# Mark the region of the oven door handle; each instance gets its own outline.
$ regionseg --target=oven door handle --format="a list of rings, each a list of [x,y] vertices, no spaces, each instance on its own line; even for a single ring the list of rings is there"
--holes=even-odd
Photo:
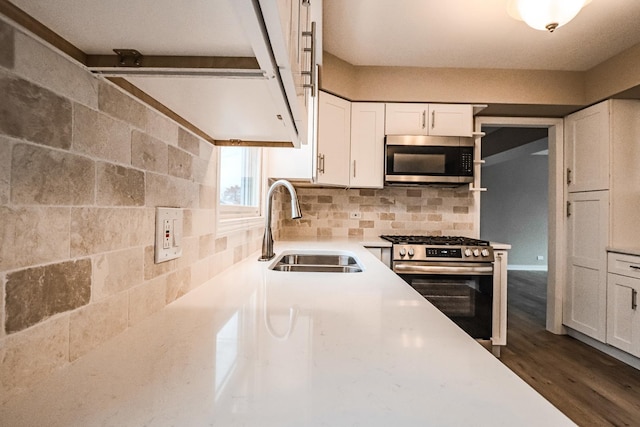
[[[493,264],[487,265],[486,264],[480,265],[469,263],[459,263],[455,265],[430,264],[428,265],[413,263],[397,263],[393,265],[393,271],[399,274],[439,274],[462,275],[466,275],[470,274],[477,275],[493,275]]]

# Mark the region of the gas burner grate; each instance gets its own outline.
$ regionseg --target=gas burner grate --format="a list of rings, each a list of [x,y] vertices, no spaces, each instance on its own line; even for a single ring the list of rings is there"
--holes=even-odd
[[[435,236],[413,235],[382,235],[379,237],[394,244],[416,244],[438,246],[489,246],[489,241],[475,239],[459,236]]]

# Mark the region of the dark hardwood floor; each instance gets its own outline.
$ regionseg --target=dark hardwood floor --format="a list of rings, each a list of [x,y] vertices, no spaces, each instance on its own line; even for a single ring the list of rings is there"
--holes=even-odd
[[[640,426],[640,371],[568,336],[555,335],[545,330],[546,302],[546,272],[522,271],[508,271],[508,331],[507,346],[502,350],[501,361],[580,426]]]

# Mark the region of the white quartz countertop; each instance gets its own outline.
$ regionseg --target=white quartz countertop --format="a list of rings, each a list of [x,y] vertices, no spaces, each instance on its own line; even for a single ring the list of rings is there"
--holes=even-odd
[[[291,249],[348,251],[356,255],[365,269],[360,273],[293,273],[267,270],[271,262],[259,263],[256,253],[59,372],[28,393],[18,396],[0,408],[0,424],[10,426],[425,426],[561,426],[574,424],[491,354],[427,302],[357,242],[275,242],[276,253]]]

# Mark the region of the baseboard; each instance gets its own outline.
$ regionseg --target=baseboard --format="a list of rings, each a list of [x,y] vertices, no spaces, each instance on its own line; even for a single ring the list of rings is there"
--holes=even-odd
[[[635,368],[640,370],[640,359],[630,354],[609,345],[596,340],[570,328],[566,328],[568,335],[586,344],[591,346],[600,351]]]
[[[508,264],[507,269],[508,270],[529,271],[548,271],[548,266],[546,265],[516,265]]]

